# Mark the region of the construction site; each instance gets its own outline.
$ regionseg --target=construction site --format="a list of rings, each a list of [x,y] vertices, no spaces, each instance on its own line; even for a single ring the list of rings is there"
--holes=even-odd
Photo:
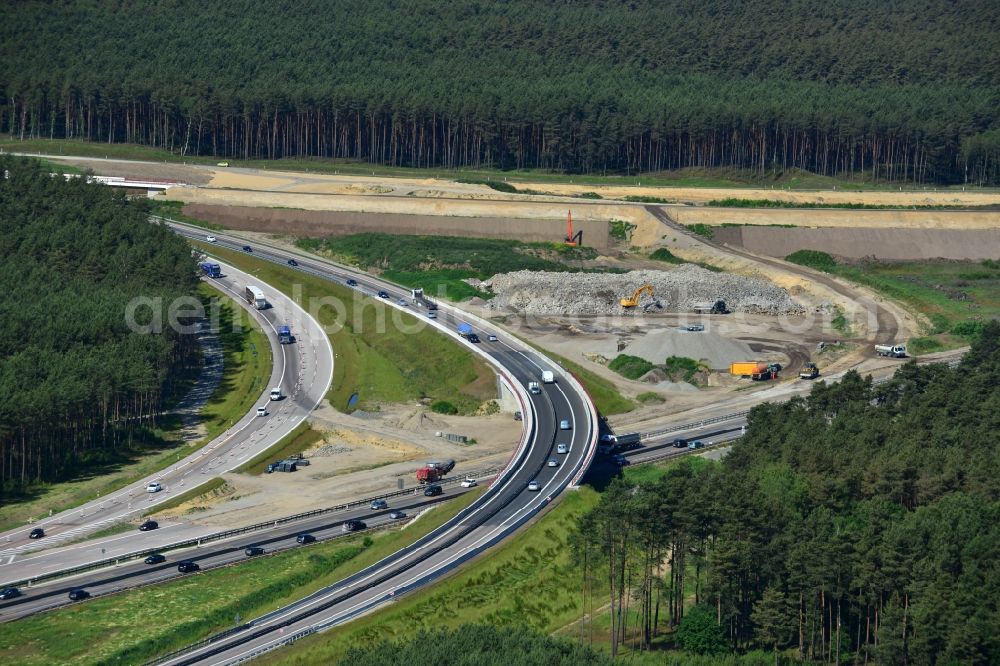
[[[691,231],[684,216],[699,213],[699,223],[726,221],[723,209],[701,208],[705,194],[697,190],[586,186],[602,200],[580,200],[578,186],[546,184],[530,186],[535,194],[505,193],[486,186],[435,178],[419,179],[291,173],[200,166],[78,161],[78,165],[112,176],[171,179],[173,185],[156,197],[174,202],[185,217],[223,226],[245,237],[301,250],[301,239],[344,239],[360,233],[378,232],[400,240],[440,236],[521,243],[506,253],[548,262],[549,269],[483,271],[463,281],[475,295],[451,304],[494,323],[498,335],[518,336],[605,385],[622,399],[616,413],[607,414],[614,429],[649,430],[665,419],[697,419],[742,409],[766,396],[790,395],[810,382],[852,368],[875,372],[899,363],[876,354],[873,346],[903,344],[926,329],[927,319],[866,287],[781,259],[778,252],[760,252],[760,240],[734,241],[732,227],[720,227],[717,240]],[[506,406],[498,413],[464,416],[433,415],[426,404],[385,404],[376,412],[344,414],[325,406],[312,421],[321,441],[305,453],[313,464],[294,473],[265,476],[228,475],[226,492],[177,510],[207,523],[230,524],[259,516],[256,501],[264,484],[277,492],[275,514],[412,482],[414,471],[433,457],[457,460],[456,474],[484,471],[503,463],[521,428]],[[932,227],[952,234],[948,252],[976,257],[981,249],[985,213],[934,211]],[[912,193],[909,201],[944,200],[972,205],[1000,205],[1000,196],[953,192],[945,194]],[[870,238],[881,211],[849,211],[857,227],[829,226],[839,234]],[[429,254],[418,270],[468,270],[468,261],[449,263]],[[673,206],[623,201],[634,193],[696,204]],[[905,193],[857,193],[859,199],[906,201]],[[373,265],[356,265],[377,274],[393,268],[390,256]],[[896,233],[905,233],[915,219],[897,217]],[[441,436],[449,432],[475,439],[474,446]],[[745,240],[762,227],[743,227]],[[411,284],[435,293],[434,284]],[[833,193],[815,193],[813,200],[827,199]],[[338,262],[352,257],[325,253]]]

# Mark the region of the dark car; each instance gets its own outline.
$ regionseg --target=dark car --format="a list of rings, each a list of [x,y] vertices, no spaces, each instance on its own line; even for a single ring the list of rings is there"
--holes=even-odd
[[[0,600],[6,600],[15,598],[20,596],[20,592],[18,588],[14,587],[8,587],[0,590]]]
[[[352,532],[364,529],[368,526],[363,521],[359,520],[352,519],[345,522],[342,527],[342,532]]]
[[[613,461],[620,466],[625,466],[629,464],[628,459],[624,455],[618,454],[613,457]]]
[[[393,511],[389,514],[389,518],[393,520],[397,520],[406,518],[406,512],[395,510],[397,511]]]
[[[377,294],[379,298],[388,299],[389,295],[386,291],[380,290]]]
[[[354,279],[348,279],[346,282],[347,285],[352,287],[356,287],[358,286],[358,282]]]
[[[287,263],[289,266],[296,267],[298,266],[298,262],[294,259],[288,259]]]
[[[84,588],[74,588],[69,591],[68,598],[72,601],[78,601],[83,600],[91,596]]]
[[[425,496],[431,497],[439,495],[443,493],[443,488],[439,485],[434,484],[426,486],[424,493]]]
[[[467,336],[467,340],[471,343],[480,343],[480,339],[477,334],[473,333],[472,333]]]
[[[673,441],[673,448],[687,448],[688,444],[687,440],[682,438],[678,438]]]
[[[197,571],[201,568],[199,566],[196,562],[189,560],[184,560],[178,564],[178,572],[185,573]]]
[[[252,253],[253,251],[251,247],[247,245],[246,245],[242,248],[244,252],[248,253]]]
[[[34,528],[29,534],[29,539],[36,539],[43,538],[45,535],[43,528]]]
[[[297,543],[304,544],[315,542],[316,538],[312,535],[307,533],[297,535],[296,539]]]
[[[265,549],[262,547],[256,546],[252,546],[245,549],[245,556],[250,557],[261,555],[265,554]]]
[[[149,531],[154,530],[158,528],[158,523],[153,520],[147,520],[138,527],[139,531]]]
[[[154,553],[147,556],[144,560],[144,564],[150,565],[162,563],[166,561],[165,556],[159,553]]]

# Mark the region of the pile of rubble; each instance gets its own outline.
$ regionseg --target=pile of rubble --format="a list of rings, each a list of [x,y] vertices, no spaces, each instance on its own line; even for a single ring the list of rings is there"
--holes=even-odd
[[[656,300],[663,306],[661,312],[686,312],[691,310],[692,303],[723,300],[731,311],[771,315],[804,313],[805,309],[793,300],[786,291],[764,279],[710,271],[692,264],[682,264],[670,270],[642,270],[625,273],[573,273],[521,271],[496,275],[481,284],[479,288],[491,290],[496,296],[487,303],[490,309],[541,315],[619,315],[625,310],[620,304],[620,299],[630,296],[634,290],[647,283],[653,286]],[[638,309],[651,300],[645,295]]]

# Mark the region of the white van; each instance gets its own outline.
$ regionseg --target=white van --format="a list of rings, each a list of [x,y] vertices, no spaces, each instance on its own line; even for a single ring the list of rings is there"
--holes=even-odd
[[[263,417],[267,415],[267,412],[266,407],[258,407],[256,413],[257,417]]]
[[[282,399],[282,393],[280,387],[276,387],[271,389],[270,394],[270,400],[275,401]]]

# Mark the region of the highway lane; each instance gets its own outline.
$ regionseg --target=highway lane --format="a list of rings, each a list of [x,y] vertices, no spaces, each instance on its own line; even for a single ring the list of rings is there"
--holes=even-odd
[[[596,437],[596,413],[581,387],[573,378],[519,341],[501,338],[494,342],[487,340],[490,325],[441,303],[437,320],[427,322],[455,336],[456,342],[484,352],[518,396],[524,414],[525,436],[507,467],[485,494],[451,521],[423,539],[344,581],[248,624],[234,634],[169,659],[168,663],[225,663],[261,649],[269,649],[286,641],[289,635],[339,623],[427,583],[504,538],[525,523],[569,485],[578,481],[591,457]],[[387,305],[403,309],[398,300],[409,300],[410,292],[367,275],[310,257],[249,242],[255,256],[281,263],[294,256],[301,270],[343,283],[349,278],[357,279],[360,290],[371,295],[382,289],[388,293]],[[552,370],[558,378],[554,384],[542,384],[542,393],[533,396],[524,389],[528,381],[539,381],[542,370]],[[457,337],[454,332],[459,322],[470,322],[483,341],[477,345]],[[214,234],[221,245],[240,249],[247,241],[223,234]],[[174,228],[193,238],[204,238],[205,230],[173,224]],[[555,453],[560,442],[570,445],[568,454]],[[561,431],[558,423],[565,418],[572,427]],[[539,491],[528,490],[531,481],[538,482]],[[549,458],[559,461],[556,467],[547,466]],[[426,315],[420,310],[407,306],[407,310]]]
[[[238,420],[224,433],[198,451],[165,469],[102,498],[42,520],[29,527],[10,530],[0,535],[0,582],[30,577],[30,569],[41,565],[41,560],[32,557],[25,568],[20,562],[25,554],[78,540],[87,534],[113,524],[133,519],[177,494],[235,467],[278,441],[297,426],[322,400],[332,380],[333,355],[329,340],[316,321],[290,299],[264,286],[272,307],[262,311],[249,308],[243,297],[245,285],[260,282],[230,266],[224,266],[224,278],[212,280],[213,285],[228,293],[259,323],[267,334],[274,360],[271,377],[252,411]],[[52,550],[44,566],[48,568],[77,566],[92,556],[92,549],[78,547]],[[127,550],[136,550],[161,538],[155,532],[137,533],[128,541]],[[289,322],[297,339],[293,345],[278,344],[275,326]],[[270,402],[267,394],[272,386],[281,386],[285,398],[275,403]],[[31,527],[43,527],[47,536],[37,540],[27,539]],[[163,491],[148,494],[144,488],[151,481],[160,481]],[[268,415],[262,418],[255,416],[256,407],[267,405]],[[126,547],[120,544],[109,547]]]
[[[0,600],[0,622],[10,621],[70,604],[67,593],[73,588],[83,588],[94,597],[186,576],[178,571],[177,564],[184,559],[198,562],[202,571],[245,561],[247,557],[244,551],[248,546],[262,546],[268,554],[306,546],[295,541],[298,534],[311,534],[317,542],[345,536],[342,527],[346,520],[362,519],[370,530],[396,525],[402,526],[432,505],[457,497],[471,490],[455,484],[436,497],[425,497],[422,492],[389,500],[387,509],[373,511],[368,507],[356,507],[332,514],[327,514],[280,525],[270,530],[253,532],[205,545],[165,552],[166,561],[160,564],[148,565],[138,560],[29,588],[21,588],[21,597],[6,601]],[[392,519],[389,515],[393,510],[407,513],[404,519]]]

